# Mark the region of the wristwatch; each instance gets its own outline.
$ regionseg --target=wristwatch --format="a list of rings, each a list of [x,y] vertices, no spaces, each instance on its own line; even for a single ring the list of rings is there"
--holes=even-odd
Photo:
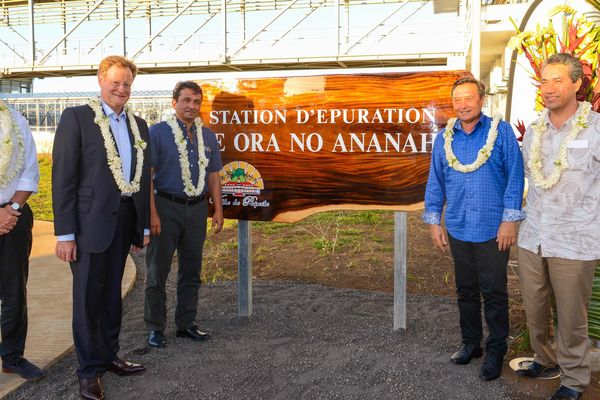
[[[20,211],[21,207],[19,203],[10,201],[10,202],[6,203],[11,206],[12,209],[16,211]]]

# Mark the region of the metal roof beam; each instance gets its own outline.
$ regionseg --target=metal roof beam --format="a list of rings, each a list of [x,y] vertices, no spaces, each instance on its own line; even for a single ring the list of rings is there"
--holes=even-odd
[[[149,38],[134,54],[131,58],[133,60],[150,44],[161,34],[174,22],[192,6],[197,0],[191,0],[172,18],[156,33]]]
[[[315,11],[321,6],[326,3],[327,0],[322,0],[319,4],[310,9],[299,21],[290,28],[283,34],[272,43],[272,46],[276,45],[276,44],[296,28],[307,18]]]
[[[180,50],[178,49],[182,46],[190,39],[195,35],[219,13],[213,13],[204,21],[200,24],[198,28],[180,43],[177,46],[174,50],[175,51]]]
[[[39,60],[38,65],[43,65],[44,62],[57,47],[73,32],[102,4],[105,0],[98,0],[90,10],[82,17],[78,21],[74,26],[57,41],[55,45],[50,48]],[[32,60],[32,64],[35,64],[34,60]]]
[[[379,42],[380,42],[386,37],[389,35],[403,23],[407,21],[424,7],[428,2],[426,1],[422,3],[420,7],[419,7],[397,25],[381,37],[378,41]]]
[[[111,34],[122,24],[120,23],[116,23],[108,32],[101,36],[101,38],[97,43],[92,46],[88,52],[88,54],[90,54]],[[138,4],[135,8],[131,9],[127,17],[130,17],[132,13],[136,11],[139,7],[141,3],[138,3]]]
[[[7,43],[1,38],[0,37],[0,42],[3,44],[17,56],[24,62],[26,63],[27,61],[27,59],[21,55]]]
[[[404,2],[400,6],[390,13],[382,20],[378,23],[370,30],[353,43],[347,47],[344,53],[347,54],[351,51],[350,50],[360,43],[360,42],[381,26],[389,19],[402,9],[407,3],[408,2]]]
[[[10,24],[8,20],[3,17],[0,17],[0,21],[6,21],[6,27],[22,39],[27,43],[29,43],[29,40],[22,35],[21,33],[14,29],[12,25]]]
[[[288,10],[299,0],[290,0],[285,8],[280,11],[275,17],[259,29],[256,32],[252,37],[244,41],[240,47],[236,51],[231,54],[231,57],[233,57],[243,49],[258,36],[264,31],[272,24],[276,21]]]

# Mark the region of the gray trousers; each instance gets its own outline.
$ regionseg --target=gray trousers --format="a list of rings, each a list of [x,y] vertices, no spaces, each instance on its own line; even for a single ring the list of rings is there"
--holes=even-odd
[[[173,259],[174,251],[178,251],[177,300],[175,314],[176,330],[184,330],[195,325],[202,260],[203,245],[206,237],[208,205],[206,200],[190,206],[172,201],[159,196],[155,196],[156,206],[161,222],[161,233],[157,236],[153,236],[147,250],[146,262],[148,270],[146,280],[144,318],[148,330],[156,330],[164,332],[166,325],[166,283]]]
[[[592,368],[590,342],[588,338],[588,310],[591,299],[593,282],[597,261],[572,260],[554,257],[543,257],[519,246],[518,255],[520,284],[530,337],[531,346],[534,351],[534,360],[545,366],[559,365],[561,369],[561,384],[582,393],[590,384]],[[557,312],[557,330],[553,327],[551,310],[553,298],[555,303]]]

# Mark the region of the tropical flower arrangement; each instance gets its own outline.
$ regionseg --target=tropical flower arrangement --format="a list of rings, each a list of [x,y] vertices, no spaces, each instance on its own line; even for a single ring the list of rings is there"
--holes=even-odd
[[[544,63],[550,55],[558,53],[568,53],[580,59],[584,73],[583,83],[577,95],[577,100],[590,102],[593,111],[600,111],[600,26],[596,25],[583,16],[578,17],[575,9],[567,5],[559,5],[552,9],[549,16],[548,25],[544,27],[538,25],[535,31],[519,31],[515,22],[511,20],[517,32],[510,40],[507,46],[526,56],[530,65],[533,84],[537,87],[535,109],[540,112],[544,107],[539,88],[541,77],[541,69]],[[518,131],[523,135],[525,131],[525,125],[519,120],[516,125]],[[588,2],[600,10],[600,0],[588,0]],[[555,29],[554,22],[557,18],[561,19],[560,30]]]

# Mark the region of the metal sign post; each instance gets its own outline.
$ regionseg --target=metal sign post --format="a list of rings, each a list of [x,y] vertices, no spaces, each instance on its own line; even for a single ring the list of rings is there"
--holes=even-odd
[[[406,300],[407,256],[406,236],[407,228],[407,212],[395,212],[394,215],[394,330],[402,329],[406,331]]]
[[[251,224],[249,220],[238,220],[238,315],[241,317],[250,317],[252,313],[252,247]]]

